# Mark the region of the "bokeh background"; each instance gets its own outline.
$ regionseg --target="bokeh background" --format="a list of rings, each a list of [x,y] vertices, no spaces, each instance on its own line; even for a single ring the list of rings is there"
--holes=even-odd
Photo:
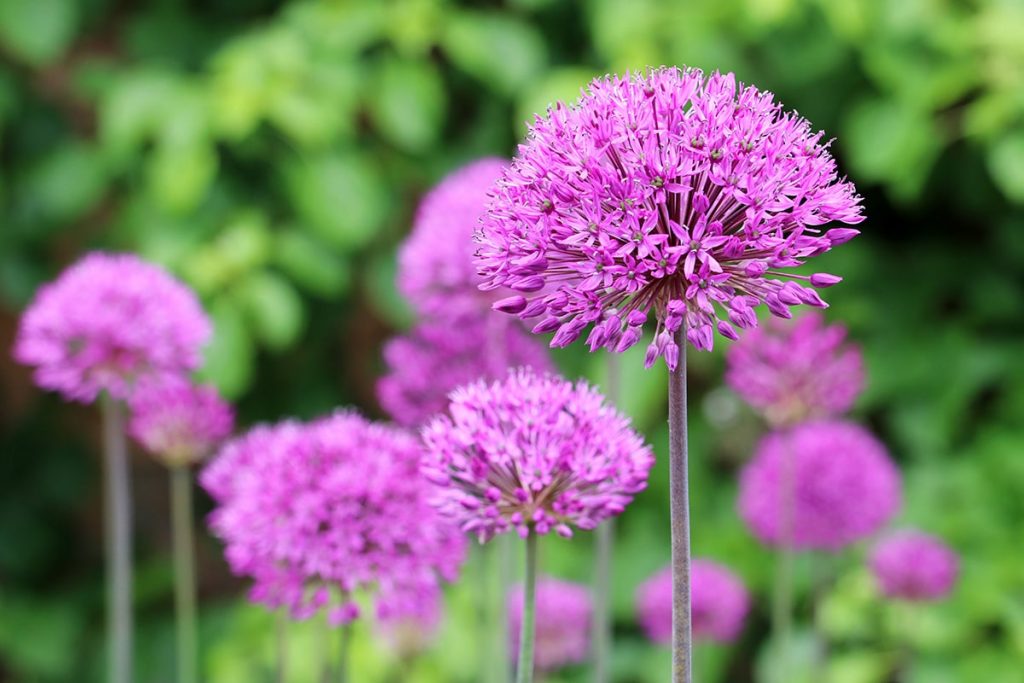
[[[424,190],[458,164],[486,154],[510,155],[529,118],[557,98],[572,98],[593,75],[667,63],[731,71],[777,95],[835,138],[834,153],[866,198],[864,235],[818,262],[847,281],[829,292],[831,320],[845,322],[868,356],[869,383],[855,413],[884,439],[905,472],[906,502],[899,520],[945,536],[963,556],[963,579],[949,601],[916,609],[883,604],[863,566],[863,549],[800,560],[799,651],[803,681],[842,683],[1024,682],[1024,7],[1020,0],[636,0],[460,2],[439,0],[0,0],[0,348],[9,350],[19,312],[38,286],[89,248],[128,249],[167,265],[200,293],[217,326],[203,374],[238,404],[243,424],[353,405],[378,417],[373,389],[382,341],[412,319],[394,287],[395,252]],[[0,354],[0,681],[101,681],[103,613],[97,414],[38,391],[6,350]],[[763,428],[722,385],[722,353],[691,354],[694,550],[733,565],[760,597],[743,638],[732,647],[700,647],[697,665],[702,681],[759,682],[771,662],[766,623],[772,561],[738,522],[734,506],[736,474]],[[669,653],[644,643],[632,615],[634,587],[668,560],[667,476],[661,461],[649,488],[622,517],[615,575],[616,681],[631,683],[665,680]],[[172,681],[171,577],[165,472],[140,455],[135,458],[139,683]],[[243,601],[244,586],[229,576],[215,540],[203,535],[199,546],[205,681],[247,683],[269,679],[271,618]],[[359,631],[354,655],[355,681],[467,682],[477,680],[472,590],[458,585],[449,592],[449,615],[433,653],[400,675],[367,630]],[[665,456],[664,372],[641,372],[639,358],[627,357],[623,404]],[[587,581],[590,541],[548,542],[542,550],[547,573]],[[320,647],[315,624],[293,630],[294,681],[314,681]],[[601,380],[601,360],[577,348],[556,356],[565,373]],[[549,681],[587,681],[581,670],[563,672]]]

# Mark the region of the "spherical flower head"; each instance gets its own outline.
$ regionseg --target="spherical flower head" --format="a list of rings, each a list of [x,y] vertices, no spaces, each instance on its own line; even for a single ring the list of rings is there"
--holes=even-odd
[[[830,222],[857,224],[863,219],[854,186],[840,177],[822,133],[813,131],[807,121],[782,109],[771,93],[737,83],[732,74],[706,76],[697,69],[660,68],[646,73],[596,79],[573,106],[559,104],[533,124],[528,138],[496,186],[478,235],[477,266],[487,288],[504,287],[519,293],[495,304],[498,309],[537,320],[534,332],[555,332],[551,346],[568,346],[590,326],[587,345],[621,351],[638,342],[652,312],[656,323],[646,362],[649,368],[660,356],[674,369],[679,351],[673,334],[685,325],[686,339],[698,349],[711,350],[715,332],[735,340],[738,328],[753,328],[757,323],[753,308],[762,302],[776,316],[789,317],[795,305],[826,306],[814,288],[835,284],[840,278],[823,273],[803,277],[788,270],[856,236],[856,229],[823,229]]]
[[[398,253],[398,287],[419,315],[440,320],[457,320],[465,316],[477,316],[487,311],[497,296],[480,291],[478,287],[482,280],[475,270],[473,263],[474,244],[473,235],[485,210],[488,191],[509,164],[507,160],[496,158],[483,158],[468,164],[450,174],[425,196],[418,209],[412,230]]]
[[[212,326],[194,293],[160,267],[130,254],[91,253],[67,269],[54,281],[41,287],[22,317],[14,346],[14,357],[21,363],[35,367],[35,382],[43,388],[57,391],[70,400],[92,402],[102,390],[119,399],[127,399],[135,383],[146,376],[179,375],[195,369],[201,362],[200,349],[211,337]]]
[[[792,498],[792,544],[793,548],[835,551],[877,532],[895,515],[901,503],[901,481],[899,471],[880,442],[860,425],[838,421],[822,421],[803,424],[788,431],[771,433],[762,440],[753,459],[747,464],[740,475],[739,512],[756,537],[764,543],[775,546],[784,545],[783,520],[787,518],[783,505],[786,482],[790,482]]]
[[[592,607],[589,589],[578,584],[544,577],[537,581],[536,595],[535,667],[542,672],[550,672],[569,665],[586,662],[590,646]],[[510,654],[518,653],[523,611],[524,593],[523,586],[519,584],[510,591],[507,604],[509,620]]]
[[[931,535],[915,530],[902,530],[890,534],[877,543],[870,556],[870,567],[883,592],[887,597],[911,601],[930,601],[944,598],[953,590],[958,574],[958,558],[955,552],[939,539]]]
[[[782,426],[839,415],[851,407],[865,385],[862,356],[859,347],[845,342],[847,329],[840,325],[826,325],[821,314],[815,312],[802,315],[793,320],[770,319],[766,325],[752,330],[730,347],[727,356],[726,382],[747,402],[762,413],[771,424]]]
[[[224,447],[225,465],[215,460],[200,480],[219,503],[210,520],[212,530],[226,543],[226,555],[233,572],[253,578],[252,598],[273,608],[286,606],[295,618],[305,618],[324,608],[333,624],[347,623],[359,615],[351,594],[358,590],[378,588],[381,600],[407,594],[410,586],[420,587],[456,577],[464,555],[465,539],[455,526],[440,517],[426,501],[430,488],[417,471],[421,450],[418,440],[404,431],[370,422],[353,413],[341,413],[307,424],[289,422],[259,429]]]
[[[234,420],[233,410],[219,395],[214,387],[193,385],[185,379],[168,377],[163,379],[151,378],[141,381],[135,389],[130,400],[131,418],[128,431],[149,453],[169,466],[185,466],[199,462],[212,452],[215,447],[231,433]]]
[[[422,434],[427,449],[421,471],[437,486],[433,502],[444,514],[457,521],[464,531],[477,534],[481,542],[514,528],[524,538],[530,533],[572,535],[572,526],[590,530],[605,519],[620,514],[636,493],[645,488],[654,455],[624,416],[607,404],[598,392],[583,382],[575,383],[522,368],[493,383],[478,381],[453,391],[448,415],[438,416],[425,427]]]
[[[691,604],[693,637],[697,639],[723,643],[735,640],[741,632],[750,606],[749,595],[743,583],[730,569],[714,561],[697,558],[691,562]],[[639,620],[648,638],[659,644],[668,645],[672,638],[672,567],[666,567],[644,582],[637,590],[637,608]]]
[[[497,379],[503,377],[510,367],[527,366],[541,373],[553,370],[547,349],[535,338],[500,316],[466,317],[456,329],[447,323],[429,322],[420,324],[408,334],[393,338],[385,345],[383,354],[388,371],[377,383],[377,395],[382,406],[395,421],[405,426],[419,425],[447,408],[449,392],[478,378]]]

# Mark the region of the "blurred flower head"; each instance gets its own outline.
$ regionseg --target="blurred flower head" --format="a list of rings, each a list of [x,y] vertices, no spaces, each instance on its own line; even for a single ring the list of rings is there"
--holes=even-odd
[[[448,407],[448,394],[455,388],[479,378],[496,379],[504,376],[510,367],[529,366],[540,372],[553,370],[546,348],[517,325],[511,325],[500,317],[489,315],[464,318],[455,330],[450,324],[434,322],[422,323],[406,335],[396,336],[385,345],[383,353],[388,372],[377,382],[377,395],[382,406],[397,423],[407,426],[416,426]]]
[[[481,281],[473,266],[473,235],[485,210],[488,191],[508,165],[508,161],[497,158],[484,158],[468,164],[450,174],[424,197],[418,209],[412,230],[399,252],[398,287],[420,316],[441,320],[459,320],[466,316],[475,317],[487,312],[495,297],[477,289]]]
[[[941,599],[951,592],[957,579],[959,562],[956,553],[937,537],[915,530],[901,530],[888,535],[877,543],[870,556],[870,567],[883,592],[887,597],[912,601],[925,601]]]
[[[399,659],[406,660],[416,656],[428,649],[435,637],[441,618],[442,593],[436,581],[430,581],[419,586],[403,585],[397,590],[383,590],[377,604],[376,625],[378,633],[384,642]]]
[[[40,387],[57,391],[69,400],[92,402],[102,390],[119,399],[127,399],[135,383],[145,377],[183,374],[196,368],[201,362],[200,350],[213,333],[210,322],[193,292],[158,266],[130,254],[96,253],[88,254],[63,272],[56,280],[41,287],[23,315],[14,345],[14,357],[21,363],[35,367],[35,380]]]
[[[590,646],[592,606],[588,587],[573,583],[540,576],[536,588],[535,666],[538,670],[549,672],[565,666],[586,661]],[[520,584],[511,590],[508,599],[510,654],[514,657],[519,648],[523,612],[524,590]]]
[[[216,446],[229,435],[233,427],[234,417],[233,411],[212,386],[196,386],[181,377],[147,378],[136,386],[129,403],[131,411],[129,432],[149,453],[169,466],[187,465],[197,463],[211,453]]]
[[[226,556],[233,572],[253,578],[252,598],[271,607],[288,607],[295,618],[303,618],[325,608],[332,623],[345,623],[359,615],[351,594],[360,589],[378,588],[379,610],[395,609],[414,592],[436,583],[439,577],[453,581],[464,558],[465,537],[427,503],[428,485],[417,470],[422,447],[412,435],[395,428],[373,423],[353,413],[342,412],[307,424],[286,422],[270,427],[260,427],[226,445],[218,458],[204,471],[200,481],[219,504],[210,517],[210,527],[226,544]]]
[[[758,446],[756,454],[740,474],[739,513],[756,537],[764,543],[777,546],[784,544],[784,488],[788,480],[792,488],[792,547],[799,549],[836,550],[879,531],[897,513],[901,500],[901,481],[899,471],[882,444],[864,428],[852,423],[837,421],[823,421],[809,423],[767,435]]]
[[[822,133],[813,131],[806,120],[782,110],[772,94],[738,84],[732,74],[705,76],[700,70],[661,68],[642,74],[601,77],[572,107],[559,104],[534,122],[528,139],[498,183],[478,235],[477,265],[487,288],[506,287],[519,293],[495,303],[496,309],[538,320],[534,332],[555,332],[552,346],[570,345],[590,324],[589,347],[621,351],[637,343],[652,311],[656,336],[648,348],[647,367],[663,356],[671,369],[679,354],[671,335],[685,324],[687,340],[698,349],[711,349],[715,332],[735,340],[737,329],[757,326],[754,307],[763,302],[776,316],[789,317],[792,305],[826,306],[814,289],[837,283],[840,278],[822,273],[803,277],[787,270],[856,236],[856,229],[822,229],[832,221],[854,224],[862,220],[859,198],[852,184],[840,178]]]
[[[695,558],[691,565],[691,606],[693,635],[695,639],[723,642],[733,641],[742,630],[750,603],[748,592],[740,579],[725,566],[710,560]],[[672,567],[666,567],[644,582],[637,590],[637,608],[639,621],[648,637],[658,644],[670,644],[672,636]]]
[[[728,349],[726,380],[734,390],[775,425],[789,425],[809,419],[834,416],[843,413],[852,406],[865,384],[861,351],[857,346],[845,343],[846,329],[840,325],[826,325],[821,314],[815,312],[802,315],[791,321],[772,318],[764,325],[749,332]]]
[[[602,520],[620,514],[636,493],[645,488],[654,455],[624,416],[608,405],[597,391],[583,382],[574,384],[557,377],[537,374],[526,368],[512,372],[502,381],[479,381],[453,391],[448,414],[435,418],[422,431],[427,450],[421,469],[437,487],[433,502],[445,514],[482,540],[515,528],[524,538],[532,530],[541,535],[553,531],[571,537],[571,526],[592,530]]]

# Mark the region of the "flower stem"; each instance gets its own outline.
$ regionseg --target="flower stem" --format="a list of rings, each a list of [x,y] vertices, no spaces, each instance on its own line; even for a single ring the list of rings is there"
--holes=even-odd
[[[284,608],[279,608],[277,615],[275,629],[276,663],[276,683],[284,683],[286,676],[287,648],[287,632],[288,616]]]
[[[531,530],[525,541],[526,545],[523,602],[519,652],[516,683],[533,683],[534,677],[534,659],[536,595],[537,555],[537,535]]]
[[[669,373],[669,458],[672,574],[673,580],[672,636],[673,683],[692,683],[692,647],[690,573],[690,534],[688,488],[686,380],[686,341],[684,324],[675,334],[675,341],[679,349],[677,368]]]
[[[102,400],[105,488],[105,544],[107,584],[107,622],[109,682],[114,683],[130,683],[132,679],[132,544],[131,532],[132,510],[129,467],[126,444],[124,406],[118,401],[105,395]]]
[[[610,676],[610,664],[613,636],[611,609],[612,562],[614,539],[614,519],[609,519],[597,527],[593,593],[594,607],[593,631],[592,635],[594,658],[594,683],[608,683]],[[610,404],[617,407],[619,398],[620,364],[618,355],[613,353],[606,354],[607,366],[606,395]]]
[[[495,603],[496,627],[493,633],[495,637],[495,658],[491,666],[496,667],[498,672],[497,679],[503,683],[507,683],[511,678],[511,663],[509,649],[510,631],[508,609],[507,603],[509,590],[512,583],[512,566],[514,553],[513,538],[508,534],[502,534],[496,539],[497,547],[498,573],[498,589]]]
[[[185,465],[178,465],[171,468],[170,477],[171,483],[172,531],[175,579],[175,599],[177,638],[177,662],[179,683],[195,683],[197,679],[197,629],[196,585],[192,517],[192,486],[190,469]]]
[[[337,666],[337,674],[336,679],[337,683],[346,683],[349,679],[349,655],[352,636],[352,623],[347,623],[340,627],[339,634]]]
[[[785,444],[780,482],[780,546],[777,557],[774,597],[772,608],[772,630],[775,637],[778,657],[777,681],[788,681],[790,677],[790,667],[792,632],[792,619],[794,595],[795,535],[795,467],[794,456],[789,434],[785,433],[783,437]]]

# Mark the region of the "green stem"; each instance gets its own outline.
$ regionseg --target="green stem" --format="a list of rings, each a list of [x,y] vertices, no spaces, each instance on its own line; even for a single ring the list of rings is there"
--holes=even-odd
[[[503,683],[507,683],[511,678],[511,662],[509,650],[510,630],[508,608],[508,595],[513,581],[512,576],[512,567],[514,552],[513,542],[515,538],[510,534],[502,534],[495,539],[498,553],[498,586],[496,606],[497,626],[493,634],[495,638],[495,658],[492,666],[498,670],[497,679]]]
[[[692,645],[690,571],[690,531],[688,483],[686,373],[686,341],[684,324],[675,334],[675,341],[679,349],[677,368],[669,374],[669,472],[671,547],[673,584],[672,657],[673,666],[672,683],[692,683]]]
[[[118,401],[104,394],[102,401],[103,438],[104,450],[105,545],[107,584],[107,623],[109,682],[114,683],[131,683],[132,677],[132,508],[129,466],[125,433],[124,406]]]
[[[610,664],[613,635],[610,601],[614,536],[614,519],[609,519],[596,529],[596,545],[593,593],[594,605],[593,631],[592,635],[594,658],[594,683],[608,683],[610,676]],[[619,399],[620,365],[618,354],[608,353],[606,369],[607,373],[606,394],[610,404],[617,407]]]
[[[780,546],[777,556],[775,586],[772,610],[772,629],[775,637],[778,656],[777,681],[788,681],[790,677],[790,668],[792,633],[792,619],[794,598],[795,536],[795,491],[796,467],[788,433],[783,433],[782,437],[785,441],[780,481]]]
[[[286,678],[287,652],[287,634],[288,616],[284,608],[280,608],[277,614],[275,628],[276,668],[276,683],[284,683]]]
[[[177,638],[177,662],[179,683],[197,683],[197,619],[195,567],[192,516],[192,485],[190,469],[185,465],[172,466],[170,474],[171,486],[172,532],[175,578],[175,599]]]
[[[336,679],[338,683],[346,683],[349,679],[349,658],[352,636],[352,625],[349,623],[340,627],[339,632],[338,654],[337,661],[337,674]]]
[[[535,618],[536,610],[537,547],[537,535],[531,530],[525,541],[526,545],[523,602],[519,652],[516,683],[533,683],[534,677]]]

